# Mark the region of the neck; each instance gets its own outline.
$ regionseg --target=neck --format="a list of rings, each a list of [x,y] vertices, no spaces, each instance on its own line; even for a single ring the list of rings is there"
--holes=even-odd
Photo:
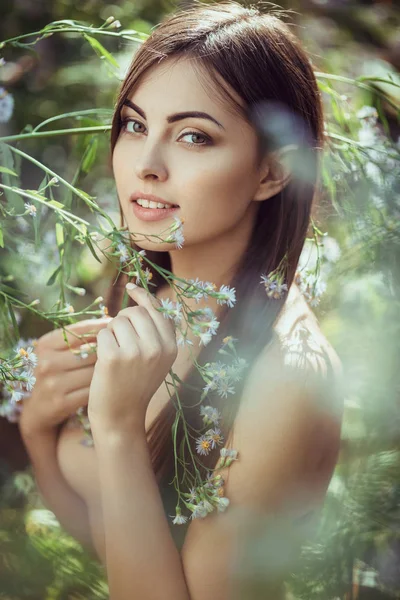
[[[233,278],[250,239],[256,214],[256,210],[248,210],[239,224],[236,228],[199,243],[186,246],[169,252],[171,263],[171,270],[174,275],[184,280],[194,279],[215,284],[215,291],[219,290],[222,285],[229,285]],[[208,307],[212,309],[217,318],[223,308],[215,298],[207,297],[197,302],[193,299],[184,297],[187,307],[191,310]],[[174,302],[179,301],[176,290],[165,284],[156,295],[161,298],[168,298]],[[251,203],[256,209],[255,203]]]

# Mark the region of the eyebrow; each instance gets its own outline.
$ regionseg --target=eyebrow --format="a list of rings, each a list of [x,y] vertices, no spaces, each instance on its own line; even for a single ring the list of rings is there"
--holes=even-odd
[[[185,111],[187,112],[176,113],[167,117],[167,123],[173,123],[183,119],[190,118],[197,118],[209,120],[214,123],[220,128],[225,129],[222,124],[213,117],[207,113],[198,111]],[[127,99],[123,104],[131,108],[137,112],[142,118],[146,119],[146,116],[143,110],[131,101]]]

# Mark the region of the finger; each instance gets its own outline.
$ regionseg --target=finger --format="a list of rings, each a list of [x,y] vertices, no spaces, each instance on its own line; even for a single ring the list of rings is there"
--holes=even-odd
[[[145,307],[148,311],[156,326],[162,340],[164,344],[171,345],[171,342],[175,344],[176,342],[176,334],[174,322],[169,317],[165,317],[164,314],[156,310],[161,304],[158,299],[143,288],[136,286],[133,288],[127,286],[133,286],[136,284],[128,283],[126,287],[127,292],[138,305]]]
[[[65,395],[65,400],[71,413],[76,412],[80,408],[88,405],[90,389],[90,386],[77,390],[75,390]]]
[[[162,340],[155,324],[148,312],[145,308],[132,307],[130,313],[123,316],[119,316],[107,327],[112,329],[121,348],[131,349],[137,347],[146,354],[156,353],[160,353],[162,349]]]
[[[97,336],[97,355],[99,360],[106,360],[113,354],[117,352],[119,347],[116,339],[113,332],[106,327],[100,330]]]
[[[96,319],[84,320],[67,326],[63,329],[60,328],[49,332],[40,337],[40,344],[44,347],[48,347],[57,350],[61,350],[67,348],[68,346],[75,347],[80,345],[85,342],[95,340],[98,332],[108,324],[113,319],[109,317],[105,317],[100,319]],[[68,343],[65,342],[64,335],[67,339]]]
[[[87,366],[94,365],[97,359],[97,346],[95,353],[91,352],[86,356],[82,353],[81,355],[79,348],[85,349],[85,345],[78,347],[73,351],[67,347],[65,350],[47,350],[39,355],[37,364],[34,369],[36,377],[45,376],[56,373],[69,372],[80,369]]]
[[[63,373],[58,381],[58,386],[61,392],[65,395],[67,395],[75,391],[86,387],[90,387],[91,382],[93,377],[94,370],[93,366],[89,366],[81,369],[76,370],[73,376],[69,373]]]

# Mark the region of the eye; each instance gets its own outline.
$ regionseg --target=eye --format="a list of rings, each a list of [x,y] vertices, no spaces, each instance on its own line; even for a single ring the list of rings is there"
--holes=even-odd
[[[128,130],[127,128],[130,123],[131,123],[134,125],[136,124],[143,125],[142,123],[134,119],[130,118],[126,118],[121,121],[121,130],[128,133],[135,133],[135,132],[134,130],[133,132]],[[137,133],[142,133],[140,132],[136,132]]]
[[[209,137],[204,134],[199,133],[199,132],[192,131],[184,134],[180,137],[191,136],[197,136],[204,139],[206,141],[203,143],[183,142],[189,146],[202,146],[209,145],[211,144],[211,140]]]

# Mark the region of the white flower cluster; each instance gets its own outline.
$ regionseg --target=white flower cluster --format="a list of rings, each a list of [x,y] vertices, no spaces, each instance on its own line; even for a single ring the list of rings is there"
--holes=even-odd
[[[21,338],[13,349],[15,356],[11,363],[12,367],[6,378],[3,391],[4,396],[0,406],[0,416],[7,418],[11,422],[18,422],[22,410],[22,404],[25,397],[29,396],[37,379],[33,376],[33,372],[38,360],[33,347],[36,340],[32,338],[27,340]],[[15,379],[17,376],[19,380]]]
[[[202,485],[196,488],[192,487],[188,493],[181,494],[187,499],[184,503],[187,508],[191,511],[190,519],[204,518],[210,513],[217,509],[218,512],[224,512],[230,504],[229,499],[224,496],[224,485],[225,481],[220,474],[208,473],[206,482]],[[229,467],[233,461],[237,460],[238,454],[237,450],[222,448],[220,454],[219,468],[225,467]],[[182,515],[181,506],[177,506],[175,515],[170,516],[173,520],[173,524],[183,524],[187,522],[188,517]]]
[[[208,282],[204,282],[197,280],[189,280],[186,286],[178,285],[186,297],[195,298],[197,303],[203,297],[210,295],[217,298],[217,304],[226,304],[231,308],[236,300],[235,289],[224,285],[220,287],[219,291],[215,291],[215,284]],[[218,328],[220,324],[211,308],[206,306],[205,308],[189,312],[188,317],[191,323],[190,326],[191,330],[200,340],[200,344],[206,346],[217,332]],[[168,299],[161,299],[161,303],[160,312],[163,312],[165,318],[170,318],[174,321],[176,325],[181,325],[183,318],[183,305],[179,302],[174,302]],[[179,346],[188,345],[193,345],[191,341],[187,340],[185,335],[180,334],[177,338],[177,342]]]

